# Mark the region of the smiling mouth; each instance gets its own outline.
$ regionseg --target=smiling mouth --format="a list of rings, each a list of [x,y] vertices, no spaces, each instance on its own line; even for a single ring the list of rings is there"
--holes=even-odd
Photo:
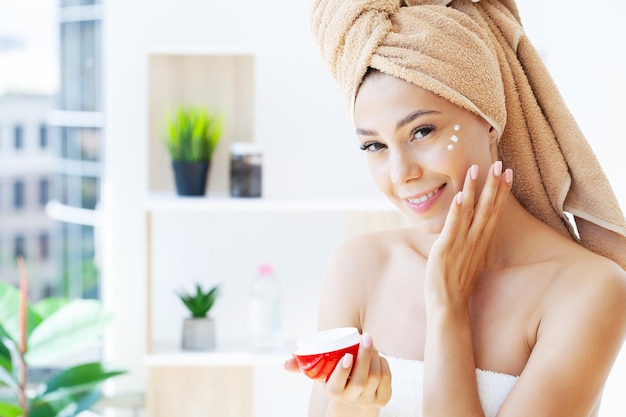
[[[416,205],[421,204],[427,201],[438,193],[446,184],[445,184],[440,187],[426,194],[416,198],[411,198],[405,199],[408,203]]]

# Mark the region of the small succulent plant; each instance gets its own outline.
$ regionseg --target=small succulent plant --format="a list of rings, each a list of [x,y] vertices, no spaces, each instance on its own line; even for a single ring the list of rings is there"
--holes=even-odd
[[[217,285],[204,291],[200,284],[196,284],[195,289],[195,293],[178,293],[179,297],[191,314],[192,318],[202,318],[207,316],[219,295],[219,286]]]

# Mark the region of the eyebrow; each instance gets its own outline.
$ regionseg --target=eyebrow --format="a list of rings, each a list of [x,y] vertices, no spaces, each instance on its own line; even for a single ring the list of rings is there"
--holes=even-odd
[[[411,113],[399,121],[398,121],[396,125],[396,129],[399,129],[418,118],[419,117],[430,114],[439,114],[439,111],[431,110],[418,110]],[[357,135],[370,136],[376,136],[377,132],[368,129],[358,128],[357,126],[356,131]]]

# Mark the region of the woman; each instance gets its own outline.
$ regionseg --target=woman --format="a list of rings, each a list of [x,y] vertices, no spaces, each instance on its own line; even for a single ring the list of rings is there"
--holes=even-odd
[[[346,97],[361,150],[365,152],[375,185],[415,223],[412,228],[371,233],[350,239],[335,251],[326,270],[319,315],[319,329],[354,326],[364,334],[357,358],[346,355],[325,384],[315,383],[311,399],[310,416],[414,416],[597,417],[603,386],[626,335],[626,230],[622,213],[605,178],[537,56],[523,34],[514,2],[492,0],[439,2],[378,0],[319,0],[313,8],[313,32],[332,73]],[[296,369],[291,360],[286,368]]]

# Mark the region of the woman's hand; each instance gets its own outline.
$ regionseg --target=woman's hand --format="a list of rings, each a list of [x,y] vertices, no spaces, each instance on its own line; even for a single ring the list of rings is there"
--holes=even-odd
[[[326,391],[331,402],[338,402],[350,406],[381,408],[386,405],[391,396],[391,374],[387,360],[379,355],[373,344],[372,337],[364,332],[356,360],[350,354],[346,354],[334,370],[326,384]]]
[[[503,210],[511,189],[513,174],[510,168],[503,172],[501,160],[491,166],[479,198],[476,199],[478,172],[478,166],[474,165],[468,170],[462,191],[457,194],[452,204],[441,234],[434,243],[427,262],[425,284],[427,305],[445,305],[466,308],[477,277],[484,264],[487,247]]]
[[[378,353],[369,334],[364,332],[356,360],[350,354],[346,354],[340,361],[328,380],[325,388],[330,404],[330,408],[344,409],[344,407],[374,408],[378,409],[386,405],[391,396],[391,374],[387,360]],[[291,372],[300,372],[295,358],[289,358],[284,365],[285,369]]]

